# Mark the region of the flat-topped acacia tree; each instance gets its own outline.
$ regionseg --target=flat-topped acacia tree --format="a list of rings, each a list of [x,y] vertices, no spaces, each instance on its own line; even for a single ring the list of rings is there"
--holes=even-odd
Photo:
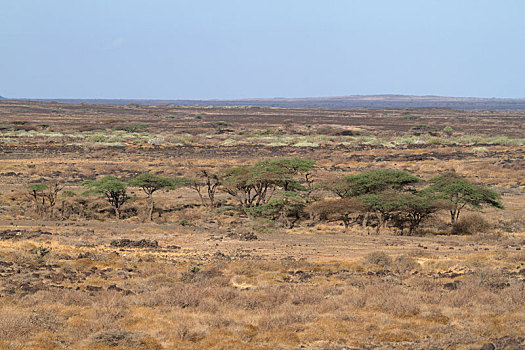
[[[242,207],[248,208],[255,206],[263,205],[270,201],[275,191],[279,188],[286,192],[293,192],[302,187],[296,177],[300,173],[305,173],[315,165],[315,161],[311,160],[295,158],[289,159],[273,159],[256,162],[254,165],[245,165],[237,166],[227,169],[221,173],[222,182],[221,190],[238,199]]]
[[[364,205],[366,209],[363,217],[362,226],[367,226],[370,213],[375,211],[380,224],[377,226],[378,230],[384,221],[380,220],[384,217],[386,207],[381,205],[381,198],[380,194],[386,191],[390,191],[394,193],[406,191],[409,186],[420,182],[421,179],[405,171],[390,169],[372,169],[353,175],[345,176],[325,184],[323,187],[331,191],[341,198],[355,198],[366,199],[368,205]]]
[[[105,196],[107,201],[111,204],[114,209],[116,218],[120,220],[120,207],[130,198],[127,194],[127,184],[119,179],[112,175],[108,175],[98,180],[87,180],[82,183],[83,186],[90,189],[90,190],[85,193],[93,193]]]
[[[501,201],[501,196],[495,191],[483,185],[478,185],[470,182],[465,177],[453,172],[447,172],[430,180],[431,184],[425,191],[434,195],[438,199],[442,200],[447,206],[449,210],[452,225],[459,219],[461,211],[466,208],[480,209],[485,206],[489,206],[501,209],[505,209]]]
[[[376,233],[380,232],[381,227],[385,225],[387,221],[393,221],[395,226],[403,233],[405,227],[408,227],[408,234],[411,235],[414,230],[418,228],[422,220],[441,209],[441,202],[429,194],[422,192],[409,191],[401,192],[390,189],[377,193],[371,193],[360,196],[359,198],[367,212],[375,212],[378,222],[376,228]]]
[[[139,187],[143,190],[149,200],[148,219],[152,221],[153,212],[154,208],[154,204],[153,193],[159,190],[164,189],[174,189],[183,185],[179,182],[174,179],[166,177],[162,177],[148,172],[139,175],[135,178],[130,181],[129,184],[130,186]]]
[[[386,190],[404,190],[407,186],[415,184],[421,181],[419,178],[405,171],[389,169],[374,169],[372,170],[368,170],[355,175],[345,176],[327,185],[327,188],[342,198],[352,197],[356,197],[361,195],[379,193]]]

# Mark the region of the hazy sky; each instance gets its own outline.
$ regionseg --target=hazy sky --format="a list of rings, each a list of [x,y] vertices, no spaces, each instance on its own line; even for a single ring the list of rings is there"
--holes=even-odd
[[[358,94],[401,94],[494,97],[525,97],[525,0],[415,0],[411,1],[395,0],[315,0],[201,0],[139,0],[0,0],[0,95],[5,97],[60,98],[133,98],[186,99],[335,96]]]

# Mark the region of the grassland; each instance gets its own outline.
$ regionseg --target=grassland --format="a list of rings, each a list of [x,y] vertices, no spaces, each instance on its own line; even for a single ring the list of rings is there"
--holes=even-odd
[[[249,349],[478,349],[489,343],[500,349],[525,347],[525,177],[525,113],[436,109],[398,110],[345,110],[220,107],[73,105],[50,102],[0,101],[0,349]],[[452,169],[501,193],[505,210],[485,209],[481,214],[488,228],[470,235],[452,235],[445,212],[430,219],[415,236],[400,236],[388,228],[379,235],[357,225],[346,232],[339,222],[317,222],[305,217],[291,230],[273,221],[249,218],[225,193],[218,193],[219,208],[202,207],[197,194],[186,188],[156,193],[156,209],[153,222],[146,221],[147,201],[140,189],[132,188],[121,220],[117,221],[104,199],[82,195],[81,181],[111,174],[126,180],[146,170],[166,176],[187,176],[199,169],[219,169],[277,157],[294,157],[316,160],[313,179],[353,173],[369,168],[388,168],[408,171],[426,180],[438,173]],[[64,185],[55,215],[38,215],[26,184],[57,179]]]

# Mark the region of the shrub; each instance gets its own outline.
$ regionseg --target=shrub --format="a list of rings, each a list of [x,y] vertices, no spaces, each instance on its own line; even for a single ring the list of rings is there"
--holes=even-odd
[[[117,143],[122,142],[124,141],[122,137],[118,136],[112,136],[107,139],[108,144],[109,143]]]
[[[101,142],[105,142],[106,140],[106,136],[102,134],[94,134],[96,135],[89,136],[87,139],[88,142],[94,142],[98,143]]]
[[[474,153],[481,154],[489,152],[489,150],[485,147],[476,147],[478,148],[474,148],[473,151]]]
[[[376,265],[378,265],[386,268],[392,264],[392,260],[390,256],[384,252],[380,251],[376,251],[371,253],[370,253],[365,256],[365,262],[369,264]]]
[[[485,218],[484,218],[479,214],[471,214],[463,217],[459,220],[455,222],[452,228],[452,234],[472,235],[473,234],[486,232],[490,229],[490,225]]]
[[[148,126],[147,124],[141,123],[132,123],[134,124],[127,125],[123,127],[123,130],[130,132],[137,132],[144,131]]]
[[[405,255],[401,255],[396,258],[394,264],[395,262],[395,268],[397,272],[402,273],[406,273],[416,269],[420,266],[413,258]]]

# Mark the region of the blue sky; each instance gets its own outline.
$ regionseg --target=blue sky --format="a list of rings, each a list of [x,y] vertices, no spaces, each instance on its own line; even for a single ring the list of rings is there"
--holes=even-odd
[[[358,94],[400,94],[489,97],[525,97],[525,1],[515,0],[400,0],[396,1],[362,0],[252,0],[186,0],[182,1],[140,0],[0,0],[0,95],[13,98],[112,98],[187,99],[338,96]]]

